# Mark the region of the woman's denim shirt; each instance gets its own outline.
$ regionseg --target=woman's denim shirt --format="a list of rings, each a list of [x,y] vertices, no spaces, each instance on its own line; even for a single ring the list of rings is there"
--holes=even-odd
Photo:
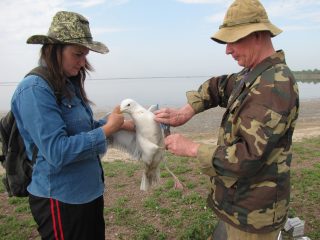
[[[78,87],[69,81],[67,83],[67,87],[76,94],[70,99],[63,97],[59,105],[53,91],[45,80],[37,76],[32,75],[25,78],[18,86],[12,98],[11,107],[16,119],[17,125],[25,144],[28,157],[32,160],[32,152],[35,144],[39,150],[33,171],[32,180],[27,190],[33,195],[41,197],[53,198],[66,203],[75,204],[87,203],[103,195],[104,190],[103,171],[101,167],[100,159],[99,155],[106,151],[106,138],[101,127],[107,121],[103,120],[97,121],[93,120],[93,114],[89,105],[84,102],[80,96]]]

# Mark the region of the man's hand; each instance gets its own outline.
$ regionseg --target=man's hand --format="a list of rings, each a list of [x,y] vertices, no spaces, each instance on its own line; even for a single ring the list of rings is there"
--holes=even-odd
[[[178,126],[182,125],[191,119],[195,114],[195,113],[192,107],[188,104],[183,107],[179,109],[167,108],[163,108],[154,112],[155,116],[155,121],[173,126]]]
[[[172,153],[176,155],[181,156],[196,157],[197,155],[198,149],[200,145],[200,144],[194,142],[179,134],[172,134],[165,138],[165,143],[167,151],[168,150]]]

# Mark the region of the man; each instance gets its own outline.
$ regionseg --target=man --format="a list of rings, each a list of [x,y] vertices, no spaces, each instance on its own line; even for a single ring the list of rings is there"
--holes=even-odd
[[[212,183],[212,188],[207,201],[220,220],[212,239],[228,239],[232,240],[241,239],[276,239],[287,218],[290,193],[290,172],[292,136],[298,115],[299,102],[297,85],[291,72],[285,62],[284,51],[274,51],[271,39],[282,31],[271,23],[263,6],[258,0],[235,0],[229,8],[225,16],[224,21],[219,30],[212,38],[216,42],[226,44],[226,54],[230,54],[244,69],[238,73],[214,77],[203,83],[197,91],[187,91],[188,104],[178,109],[161,109],[155,112],[155,120],[173,126],[178,126],[184,124],[196,114],[211,108],[218,106],[226,108],[219,131],[218,142],[216,146],[196,143],[179,134],[169,135],[165,140],[166,148],[174,154],[184,156],[197,157],[202,172],[209,176]]]

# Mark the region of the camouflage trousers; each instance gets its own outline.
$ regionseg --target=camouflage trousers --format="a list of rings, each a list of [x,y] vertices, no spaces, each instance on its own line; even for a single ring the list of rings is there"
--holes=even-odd
[[[210,240],[277,240],[280,232],[280,229],[269,233],[258,234],[245,232],[238,229],[220,220],[212,235],[207,239]]]

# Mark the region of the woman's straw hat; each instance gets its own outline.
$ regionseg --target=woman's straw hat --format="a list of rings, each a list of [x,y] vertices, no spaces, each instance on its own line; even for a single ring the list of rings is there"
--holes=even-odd
[[[80,45],[86,47],[91,50],[100,53],[106,53],[110,50],[101,42],[93,41],[89,26],[88,20],[81,15],[73,12],[60,11],[56,13],[53,19],[47,35],[34,35],[28,38],[27,43],[30,44],[75,44]]]

